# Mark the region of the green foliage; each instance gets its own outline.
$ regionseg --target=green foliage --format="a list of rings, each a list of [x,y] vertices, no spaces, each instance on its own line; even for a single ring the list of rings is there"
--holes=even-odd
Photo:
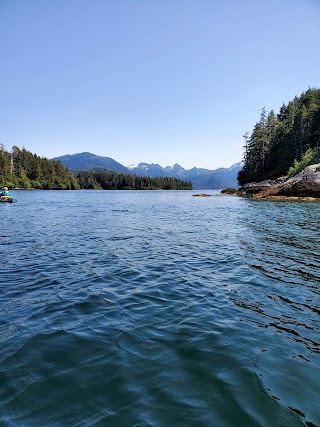
[[[104,170],[100,171],[79,171],[75,173],[76,178],[79,184],[80,188],[85,189],[123,190],[154,190],[158,189],[169,190],[188,190],[193,188],[190,182],[185,181],[175,178],[166,177],[152,178],[145,176],[141,176],[125,174]]]
[[[276,116],[272,109],[268,114],[263,108],[259,122],[256,123],[251,134],[246,133],[245,138],[244,165],[238,176],[238,180],[241,185],[249,182],[260,181],[266,179],[275,179],[281,176],[285,175],[289,172],[291,177],[301,166],[302,169],[313,162],[316,162],[318,150],[320,146],[320,89],[308,89],[306,92],[302,93],[300,97],[296,97],[286,105],[284,103]],[[303,158],[307,152],[306,158]]]
[[[22,150],[15,146],[13,147],[11,152],[7,152],[4,146],[0,143],[0,183],[1,187],[7,186],[10,188],[22,188],[26,189],[30,188],[43,189],[107,189],[112,190],[133,189],[137,190],[150,189],[167,189],[179,190],[192,189],[191,183],[180,179],[165,177],[158,178],[142,177],[135,175],[122,174],[105,170],[93,171],[80,171],[76,173],[72,173],[67,169],[58,161],[54,161],[42,158],[28,151],[24,147]]]
[[[302,158],[299,162],[295,160],[294,162],[294,166],[289,168],[288,177],[289,178],[294,176],[305,169],[308,165],[320,163],[320,150],[318,149],[308,149],[305,153]]]
[[[6,186],[10,188],[16,188],[59,189],[77,189],[79,186],[73,174],[68,171],[59,161],[52,161],[45,158],[41,158],[23,148],[22,150],[15,146],[13,147],[11,152],[6,151],[4,146],[0,143],[0,183],[1,187]]]

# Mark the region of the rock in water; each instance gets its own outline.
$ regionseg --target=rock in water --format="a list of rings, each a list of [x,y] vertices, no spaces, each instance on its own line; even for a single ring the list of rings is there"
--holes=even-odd
[[[221,194],[237,194],[238,192],[238,190],[233,188],[225,188],[227,189],[223,189],[221,192]]]

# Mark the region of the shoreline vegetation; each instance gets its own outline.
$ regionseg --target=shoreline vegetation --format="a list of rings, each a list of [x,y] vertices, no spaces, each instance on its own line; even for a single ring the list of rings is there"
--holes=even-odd
[[[288,200],[320,200],[320,89],[310,88],[299,97],[296,97],[286,105],[282,105],[277,115],[272,109],[268,114],[263,107],[259,120],[255,125],[251,134],[247,132],[244,136],[245,141],[244,150],[243,168],[238,175],[238,181],[241,186],[238,190],[232,189],[225,189],[222,193],[231,194],[236,194],[257,199]]]
[[[272,109],[268,114],[264,107],[261,112],[260,119],[255,125],[251,134],[247,132],[244,136],[245,141],[243,167],[238,176],[239,185],[243,186],[248,183],[274,180],[285,176],[290,178],[296,175],[310,165],[320,163],[320,89],[309,89],[299,97],[295,97],[288,105],[283,104],[277,116]]]
[[[278,115],[272,109],[268,114],[263,107],[259,120],[255,125],[250,135],[248,131],[244,136],[245,142],[244,150],[243,167],[238,174],[239,189],[225,189],[221,193],[232,194],[259,199],[272,199],[276,200],[295,199],[320,200],[320,89],[311,88],[280,108]],[[153,178],[109,171],[105,169],[96,169],[88,171],[70,171],[62,165],[61,161],[42,158],[26,150],[13,146],[11,153],[5,149],[4,145],[0,143],[0,185],[15,189],[74,190],[81,189],[126,190],[192,190],[191,182],[176,178],[166,177]],[[208,194],[193,194],[198,197],[208,197]]]
[[[13,147],[11,152],[7,151],[2,143],[0,146],[0,183],[1,187],[6,186],[14,190],[77,190],[81,189],[112,190],[192,190],[192,186],[191,182],[175,178],[167,177],[153,178],[142,176],[119,173],[103,169],[88,171],[76,171],[72,172],[63,166],[61,162],[40,157],[30,152],[24,148]]]

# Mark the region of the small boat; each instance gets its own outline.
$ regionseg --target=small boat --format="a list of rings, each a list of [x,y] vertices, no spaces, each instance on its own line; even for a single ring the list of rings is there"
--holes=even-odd
[[[2,202],[13,203],[14,201],[14,199],[10,196],[1,196],[0,198],[0,202]]]

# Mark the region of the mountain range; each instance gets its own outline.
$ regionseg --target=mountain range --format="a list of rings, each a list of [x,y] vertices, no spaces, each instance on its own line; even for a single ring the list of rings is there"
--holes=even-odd
[[[237,177],[238,173],[242,168],[242,162],[237,163],[228,168],[221,168],[213,170],[199,168],[185,169],[179,165],[169,166],[163,167],[158,164],[139,163],[138,165],[125,166],[109,157],[100,156],[87,152],[65,155],[51,159],[57,160],[70,170],[82,170],[107,169],[116,172],[128,174],[134,174],[142,176],[149,176],[153,178],[166,176],[191,181],[194,189],[219,189],[229,187],[238,187]]]

